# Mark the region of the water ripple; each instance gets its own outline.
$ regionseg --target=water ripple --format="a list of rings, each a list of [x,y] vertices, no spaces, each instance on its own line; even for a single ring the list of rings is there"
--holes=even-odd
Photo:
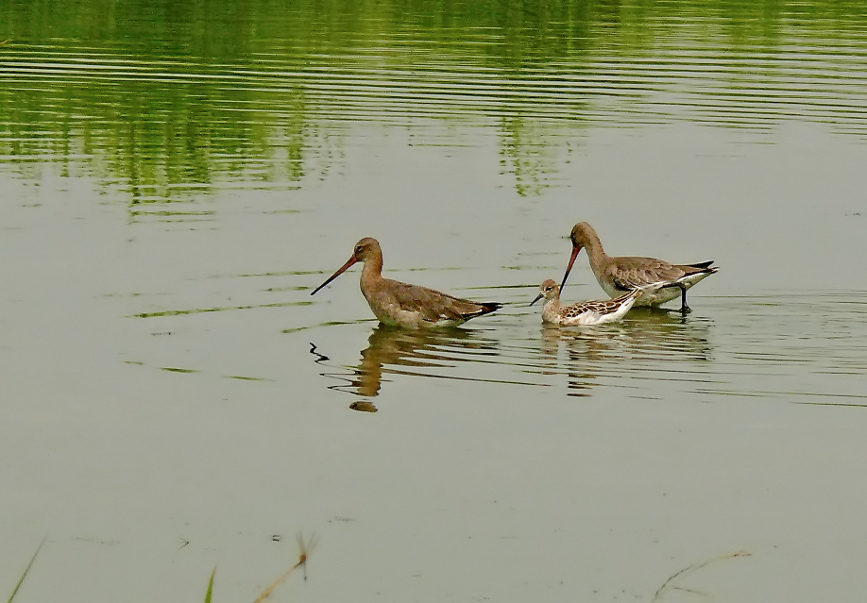
[[[867,405],[863,384],[867,371],[867,337],[864,321],[852,325],[852,309],[863,313],[867,307],[867,294],[847,295],[848,301],[841,301],[835,294],[812,295],[792,304],[759,298],[745,303],[739,297],[702,300],[709,316],[681,316],[679,312],[634,309],[623,323],[591,328],[540,327],[529,330],[523,339],[501,339],[498,335],[509,321],[503,317],[496,331],[460,330],[420,334],[377,326],[372,330],[367,347],[360,352],[361,362],[322,373],[330,380],[342,381],[331,388],[367,397],[377,396],[390,378],[432,378],[562,389],[570,396],[591,397],[600,392],[621,392],[624,397],[650,400],[681,396],[701,402],[718,401],[724,397],[749,400],[768,399],[807,404]]]
[[[429,26],[429,15],[412,13],[398,20],[343,15],[326,25],[302,8],[279,14],[249,15],[251,29],[262,36],[236,31],[230,40],[156,38],[146,48],[133,38],[81,40],[33,33],[31,42],[13,40],[0,47],[0,161],[24,172],[32,162],[79,166],[127,192],[137,202],[153,204],[208,192],[211,186],[243,181],[290,190],[304,179],[323,179],[341,155],[340,138],[359,124],[432,128],[445,124],[494,129],[508,161],[516,165],[548,146],[558,150],[591,127],[634,128],[687,121],[762,136],[783,122],[816,122],[839,134],[867,137],[867,41],[862,16],[828,21],[808,19],[791,5],[775,19],[745,8],[739,22],[712,12],[665,4],[642,10],[616,26],[601,15],[552,14],[543,22],[531,13],[518,29],[489,15],[484,19],[459,2],[445,25]],[[521,194],[557,185],[555,167],[532,164],[545,174],[527,174],[531,167],[513,167]],[[137,206],[131,220],[173,219],[174,206],[155,212]],[[222,45],[237,51],[213,54],[203,50]]]
[[[204,85],[213,91],[205,94],[214,107],[228,110],[237,103],[245,110],[299,110],[296,106],[265,97],[282,94],[302,94],[305,99],[304,110],[330,121],[367,120],[392,122],[423,117],[483,117],[527,115],[542,119],[576,119],[599,123],[657,123],[660,118],[728,122],[735,115],[740,122],[763,128],[781,119],[833,120],[840,130],[863,134],[867,100],[867,48],[851,43],[810,41],[810,45],[780,44],[775,51],[723,52],[717,46],[677,46],[671,43],[643,56],[578,54],[512,68],[492,61],[474,44],[439,47],[422,58],[395,39],[390,45],[344,54],[304,54],[300,48],[300,55],[256,54],[247,63],[208,63],[182,58],[143,59],[133,54],[112,54],[111,49],[72,49],[43,46],[13,46],[0,55],[0,80],[38,90],[42,80],[57,94],[57,85],[94,85],[115,88],[137,82],[162,87]]]

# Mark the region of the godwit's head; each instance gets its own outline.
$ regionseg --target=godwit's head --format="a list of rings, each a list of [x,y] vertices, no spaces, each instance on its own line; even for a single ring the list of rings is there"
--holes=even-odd
[[[373,238],[367,237],[362,239],[355,245],[352,256],[346,263],[324,282],[310,293],[313,295],[323,288],[357,262],[364,262],[372,260],[379,262],[381,269],[382,255],[381,248],[379,242]]]
[[[382,253],[381,248],[379,243],[375,238],[367,237],[362,239],[355,245],[353,253],[353,259],[357,262],[364,262],[379,256],[381,259]]]
[[[531,306],[541,299],[551,300],[559,298],[560,288],[553,279],[546,279],[540,286],[539,294],[537,296],[530,304]]]
[[[572,229],[570,235],[570,239],[573,247],[569,262],[560,287],[561,289],[565,286],[568,276],[579,253],[584,248],[598,242],[598,237],[592,227],[587,222],[582,222],[575,225]]]

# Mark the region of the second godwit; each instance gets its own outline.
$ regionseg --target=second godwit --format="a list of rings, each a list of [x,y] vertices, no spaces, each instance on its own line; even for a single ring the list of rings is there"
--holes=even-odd
[[[573,250],[561,286],[563,288],[577,256],[582,248],[586,248],[591,269],[599,283],[609,296],[615,297],[633,289],[661,281],[665,284],[656,290],[644,292],[634,304],[638,306],[657,306],[681,296],[682,300],[681,312],[685,313],[690,311],[687,301],[687,290],[706,277],[718,271],[718,267],[711,266],[712,260],[694,264],[680,265],[653,258],[643,257],[611,257],[606,254],[595,230],[586,221],[575,225],[570,234]]]
[[[657,290],[665,284],[660,282],[631,290],[627,293],[613,299],[585,301],[567,306],[560,306],[560,288],[553,279],[547,279],[541,284],[538,296],[531,302],[531,306],[540,299],[545,298],[545,302],[542,313],[543,322],[567,326],[579,325],[590,326],[620,320],[633,306],[641,295]]]
[[[360,261],[364,263],[360,281],[361,290],[375,316],[384,324],[416,329],[427,328],[454,327],[476,317],[491,313],[500,308],[501,304],[494,302],[477,302],[459,298],[427,288],[382,277],[383,256],[379,242],[373,238],[364,238],[356,244],[351,258],[330,277],[310,294],[315,294],[354,264]]]

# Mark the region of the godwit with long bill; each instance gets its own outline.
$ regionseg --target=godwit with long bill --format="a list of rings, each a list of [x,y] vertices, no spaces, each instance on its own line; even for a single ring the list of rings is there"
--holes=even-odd
[[[581,249],[586,248],[591,269],[598,282],[609,296],[616,297],[636,288],[663,281],[663,286],[655,290],[645,290],[635,302],[635,306],[657,306],[672,300],[680,295],[682,300],[681,312],[686,313],[691,311],[687,303],[687,290],[708,276],[717,272],[719,267],[711,266],[713,260],[691,264],[672,264],[663,260],[646,257],[611,257],[606,254],[595,230],[586,221],[575,225],[570,234],[573,250],[561,286],[563,288],[577,256]]]
[[[373,238],[363,238],[356,244],[351,258],[331,276],[310,294],[315,294],[357,262],[364,262],[360,280],[361,290],[375,316],[385,325],[396,326],[413,329],[451,327],[457,326],[473,318],[494,312],[502,306],[496,302],[476,302],[455,297],[435,290],[382,277],[383,256],[379,242]]]
[[[542,316],[543,322],[556,324],[564,326],[585,326],[601,324],[620,320],[633,306],[641,295],[656,291],[665,284],[660,282],[634,289],[613,299],[585,301],[566,306],[560,306],[560,288],[553,279],[547,279],[541,284],[539,294],[530,304],[531,306],[544,297],[546,301],[543,307]]]

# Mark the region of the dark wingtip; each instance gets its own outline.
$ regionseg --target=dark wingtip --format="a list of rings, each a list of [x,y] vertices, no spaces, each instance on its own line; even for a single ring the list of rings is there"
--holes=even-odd
[[[502,308],[503,304],[496,302],[479,302],[479,306],[481,306],[481,310],[473,316],[479,316],[491,313],[496,311]]]
[[[455,314],[465,321],[470,319],[489,314],[503,307],[503,304],[496,302],[472,302],[479,308],[471,311],[468,311]]]

